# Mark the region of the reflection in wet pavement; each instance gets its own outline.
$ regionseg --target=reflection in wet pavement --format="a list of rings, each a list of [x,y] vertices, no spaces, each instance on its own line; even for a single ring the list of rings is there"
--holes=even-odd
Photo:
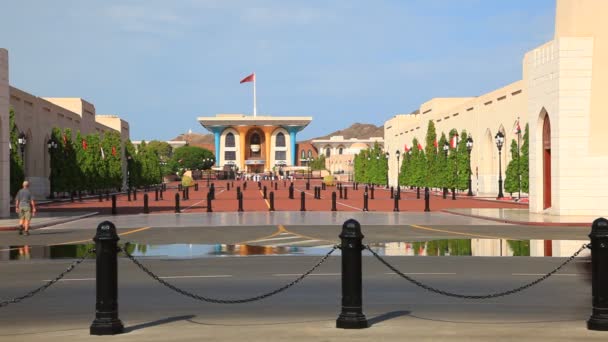
[[[394,256],[500,256],[505,257],[518,256],[547,257],[569,257],[584,244],[589,242],[585,240],[515,240],[493,239],[447,239],[413,242],[393,242],[369,244],[379,255]],[[139,257],[164,258],[194,258],[219,257],[296,255],[319,256],[325,255],[331,247],[266,246],[246,245],[212,244],[162,244],[158,245],[138,244],[127,244],[125,248],[133,255]],[[29,245],[19,246],[0,246],[0,260],[60,259],[82,257],[94,244],[85,244],[46,246]],[[579,256],[583,257],[590,255],[587,249]],[[333,254],[339,255],[339,250]]]

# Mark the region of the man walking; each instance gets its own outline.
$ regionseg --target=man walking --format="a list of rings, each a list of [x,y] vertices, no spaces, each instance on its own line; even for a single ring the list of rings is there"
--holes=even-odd
[[[30,235],[29,232],[30,223],[32,215],[36,213],[35,203],[32,197],[31,193],[29,189],[29,182],[24,180],[23,184],[23,188],[19,190],[15,198],[15,208],[20,220],[20,224],[19,235],[25,234],[26,235]]]

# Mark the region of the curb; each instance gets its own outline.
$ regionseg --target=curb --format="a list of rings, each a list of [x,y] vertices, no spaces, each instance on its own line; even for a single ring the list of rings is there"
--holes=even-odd
[[[30,229],[37,229],[44,228],[56,225],[70,222],[94,216],[99,214],[99,212],[93,212],[85,214],[71,217],[63,219],[59,219],[55,221],[45,223],[35,224],[30,225]],[[0,227],[0,231],[16,231],[20,228],[17,226],[4,226]]]
[[[440,210],[440,212],[456,215],[486,220],[504,223],[513,224],[527,225],[532,226],[550,226],[571,227],[575,227],[588,226],[592,223],[587,222],[583,223],[575,222],[533,222],[525,221],[509,220],[478,215],[459,213],[449,211],[450,210]]]

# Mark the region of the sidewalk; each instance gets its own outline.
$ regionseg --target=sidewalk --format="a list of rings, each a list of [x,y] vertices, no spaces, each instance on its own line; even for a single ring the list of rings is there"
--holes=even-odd
[[[30,227],[33,229],[41,228],[50,226],[74,221],[93,216],[98,214],[98,212],[37,212],[33,218]],[[19,226],[19,220],[17,214],[13,212],[10,218],[6,218],[0,219],[0,231],[4,231],[17,230]]]
[[[455,208],[441,210],[447,213],[475,218],[495,221],[504,223],[540,226],[581,226],[590,227],[593,221],[599,217],[592,216],[561,216],[547,215],[535,213],[530,213],[529,209],[501,208]]]

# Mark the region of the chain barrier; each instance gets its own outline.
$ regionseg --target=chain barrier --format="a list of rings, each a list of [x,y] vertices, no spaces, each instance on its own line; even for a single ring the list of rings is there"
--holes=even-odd
[[[553,270],[541,277],[531,282],[517,288],[511,290],[485,295],[464,295],[450,292],[438,289],[425,284],[410,277],[400,271],[390,264],[373,250],[369,245],[364,245],[372,254],[375,257],[383,264],[391,270],[403,278],[417,286],[434,293],[450,297],[466,299],[488,299],[511,295],[529,288],[545,280],[557,272],[563,267],[572,261],[586,248],[591,248],[591,244],[584,244],[581,248],[565,261]]]
[[[29,298],[45,290],[60,280],[66,275],[75,269],[75,267],[82,263],[90,254],[95,252],[95,249],[89,249],[81,258],[73,262],[68,268],[53,279],[49,281],[45,284],[40,287],[33,290],[24,295],[8,300],[0,301],[0,308],[13,304],[18,303],[25,299]]]
[[[176,287],[155,274],[124,249],[121,249],[129,259],[139,268],[145,273],[158,282],[168,288],[180,294],[191,298],[197,300],[210,303],[223,304],[239,304],[251,302],[264,299],[284,291],[295,285],[316,270],[320,265],[324,263],[335,250],[339,248],[336,244],[320,261],[309,270],[302,275],[291,282],[273,291],[253,297],[240,299],[219,299],[201,296]]]

